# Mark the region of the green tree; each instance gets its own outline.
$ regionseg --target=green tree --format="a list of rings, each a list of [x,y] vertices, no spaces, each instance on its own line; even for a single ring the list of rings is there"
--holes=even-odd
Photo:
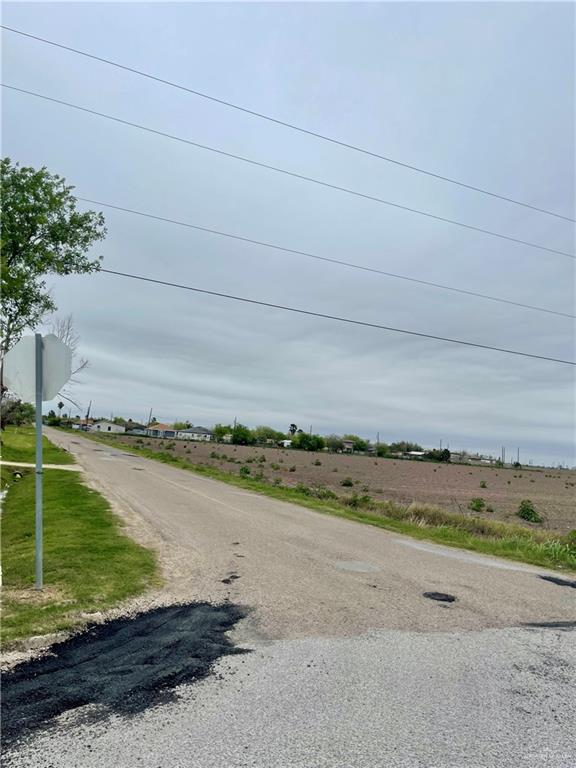
[[[231,434],[233,430],[232,425],[225,425],[218,423],[213,427],[212,431],[216,442],[221,442],[226,434]]]
[[[293,423],[289,425],[289,429],[288,431],[291,436],[294,436],[298,430],[298,428],[296,424]]]
[[[264,426],[259,426],[252,430],[252,433],[257,443],[264,443],[269,440],[276,442],[286,439],[286,435],[283,433],[271,427],[263,425]]]
[[[16,343],[25,329],[37,326],[45,314],[56,309],[56,304],[43,278],[49,274],[65,275],[90,273],[98,270],[101,260],[88,258],[87,252],[94,243],[104,238],[106,230],[102,214],[91,211],[81,212],[76,209],[76,200],[72,193],[73,187],[67,186],[64,179],[51,173],[45,168],[38,170],[13,164],[8,157],[0,160],[0,181],[2,189],[1,232],[1,276],[2,310],[0,316],[0,351],[2,355]]]
[[[178,421],[173,424],[173,428],[176,430],[181,430],[188,429],[192,427],[192,424],[188,421]]]
[[[325,444],[331,452],[336,452],[343,449],[344,445],[343,440],[341,436],[335,434],[331,434],[325,438]]]
[[[388,455],[390,451],[390,446],[389,446],[385,443],[380,443],[377,445],[376,452],[378,457],[384,457]]]
[[[233,427],[231,431],[232,437],[232,443],[239,445],[251,445],[255,443],[255,439],[251,431],[244,425],[238,423]]]
[[[400,453],[414,451],[422,451],[423,449],[419,444],[406,441],[401,441],[390,444],[390,451],[394,453]]]
[[[300,431],[294,436],[291,447],[293,448],[310,451],[314,451],[323,450],[325,443],[323,436],[307,433]]]
[[[0,405],[0,424],[2,431],[8,426],[20,426],[34,422],[35,416],[35,408],[31,404],[23,402],[19,399],[11,397],[4,397]]]
[[[451,452],[447,449],[434,449],[429,451],[425,453],[425,458],[429,460],[441,462],[450,462],[451,458]]]

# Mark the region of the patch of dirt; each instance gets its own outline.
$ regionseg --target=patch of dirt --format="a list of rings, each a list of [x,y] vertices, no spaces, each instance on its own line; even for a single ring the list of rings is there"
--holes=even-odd
[[[130,617],[119,618],[103,623],[90,625],[82,632],[51,647],[50,654],[20,664],[3,675],[2,698],[2,734],[4,747],[8,746],[67,711],[88,705],[96,705],[91,711],[91,718],[105,718],[111,713],[127,716],[136,714],[151,706],[175,699],[173,688],[206,677],[217,660],[224,655],[247,652],[234,646],[226,634],[246,613],[241,607],[230,604],[212,605],[205,602],[161,607]]]
[[[529,498],[544,519],[544,524],[536,527],[565,533],[576,528],[576,471],[533,468],[517,469],[378,458],[372,456],[307,452],[288,449],[140,438],[125,436],[114,436],[114,444],[168,452],[181,459],[237,475],[241,466],[250,468],[252,477],[261,471],[268,482],[278,481],[287,486],[295,486],[299,483],[309,486],[323,486],[343,497],[352,493],[367,494],[377,500],[388,500],[407,505],[413,502],[430,503],[452,512],[535,527],[515,515],[521,500]],[[479,512],[471,511],[468,506],[473,498],[484,498],[486,508]],[[352,486],[344,487],[340,484],[345,477],[352,480]],[[174,448],[168,451],[166,446],[174,444]]]

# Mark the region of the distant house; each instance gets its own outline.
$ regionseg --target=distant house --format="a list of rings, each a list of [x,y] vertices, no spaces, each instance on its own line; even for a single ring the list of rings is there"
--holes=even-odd
[[[176,438],[176,430],[171,425],[156,423],[147,428],[146,432],[147,436],[151,437],[162,438]]]
[[[280,445],[284,448],[288,448],[291,447],[292,443],[292,440],[283,440],[278,444]]]
[[[198,426],[176,431],[176,439],[200,441],[211,441],[214,436],[212,431],[202,426]]]
[[[232,440],[233,436],[232,433],[227,433],[222,436],[221,441],[221,442],[229,444],[233,441]]]
[[[354,449],[354,441],[352,440],[344,440],[342,441],[343,449],[342,447],[343,452],[348,453],[353,453]]]
[[[96,432],[116,433],[117,434],[126,432],[124,425],[116,424],[111,422],[105,421],[99,421],[89,426],[89,431]]]
[[[132,435],[147,435],[147,428],[146,426],[131,420],[128,420],[125,424],[126,433]]]
[[[404,458],[415,459],[421,459],[425,456],[425,452],[423,451],[408,451],[403,454]]]

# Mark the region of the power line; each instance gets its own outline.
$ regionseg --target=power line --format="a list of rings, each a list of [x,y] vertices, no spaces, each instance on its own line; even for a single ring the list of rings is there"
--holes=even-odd
[[[576,366],[576,362],[539,355],[462,340],[439,336],[422,332],[413,331],[332,315],[292,307],[248,298],[176,283],[118,271],[101,268],[97,271],[104,273],[194,292],[228,299],[240,302],[272,308],[304,315],[322,318],[339,322],[409,335],[467,346],[500,352],[524,357],[542,360],[568,365]]]
[[[428,218],[492,236],[501,239],[570,258],[576,260],[576,255],[475,226],[396,203],[374,196],[281,168],[177,136],[94,110],[31,91],[2,83],[2,87],[24,94],[102,118],[175,141],[223,156],[241,161],[254,166],[264,168],[294,178],[375,202],[408,212],[417,214]]]
[[[346,261],[286,247],[226,232],[205,227],[128,208],[83,197],[77,197],[78,200],[94,205],[106,207],[112,209],[171,224],[260,246],[325,262],[403,280],[488,300],[568,318],[575,318],[575,315],[502,298],[492,296],[477,292],[424,280]]]
[[[571,222],[576,220],[564,215],[476,186],[398,160],[326,135],[242,106],[137,69],[69,46],[4,25],[0,25],[2,29],[30,39],[100,62],[190,94],[252,116],[345,148],[448,183],[548,215]]]

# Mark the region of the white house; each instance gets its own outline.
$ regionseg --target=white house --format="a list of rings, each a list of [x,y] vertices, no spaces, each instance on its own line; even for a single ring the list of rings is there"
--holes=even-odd
[[[149,437],[168,438],[176,438],[176,430],[170,425],[157,423],[152,425],[147,428],[147,434]]]
[[[89,431],[111,433],[124,433],[125,429],[124,425],[116,424],[111,422],[105,421],[100,421],[93,424],[89,426]]]
[[[213,433],[208,429],[201,426],[180,430],[178,430],[176,434],[176,439],[200,441],[211,441],[213,438]]]
[[[291,447],[292,443],[292,440],[283,440],[279,443],[282,447],[287,448]]]

